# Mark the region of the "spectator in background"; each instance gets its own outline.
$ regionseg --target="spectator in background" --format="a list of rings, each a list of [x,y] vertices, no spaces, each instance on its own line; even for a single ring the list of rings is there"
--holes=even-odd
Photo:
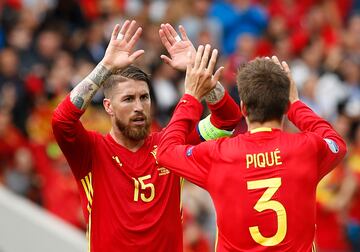
[[[0,106],[4,107],[12,112],[12,118],[15,125],[20,129],[23,134],[26,134],[25,126],[26,120],[28,113],[28,105],[27,94],[25,89],[23,80],[19,77],[18,73],[19,67],[19,60],[17,55],[15,51],[10,48],[6,48],[1,51],[0,54]]]
[[[222,40],[221,42],[223,32],[222,27],[218,20],[208,15],[211,7],[211,0],[199,0],[197,1],[187,1],[188,11],[178,22],[183,25],[186,30],[190,40],[194,42],[195,45],[208,43],[213,45],[216,49],[222,45]],[[207,33],[209,37],[209,41],[204,41],[203,37],[204,37]]]
[[[30,199],[34,202],[40,204],[41,198],[39,197],[40,185],[39,176],[35,173],[34,166],[34,162],[32,154],[29,148],[23,147],[16,150],[14,154],[14,163],[8,167],[5,173],[5,177],[4,181],[5,185],[15,192]]]
[[[256,37],[260,37],[266,28],[268,21],[268,16],[265,10],[264,10],[257,5],[252,3],[250,0],[230,0],[228,1],[218,1],[214,3],[212,7],[210,12],[210,16],[218,20],[222,24],[223,30],[223,51],[226,55],[230,54],[234,52],[236,48],[236,44],[240,35],[247,33],[251,34]]]
[[[77,53],[77,58],[79,59],[83,59],[90,62],[94,64],[97,62],[99,62],[102,58],[105,52],[106,46],[106,44],[104,40],[104,23],[100,21],[95,21],[90,24],[85,33],[85,37],[83,45],[79,50]]]

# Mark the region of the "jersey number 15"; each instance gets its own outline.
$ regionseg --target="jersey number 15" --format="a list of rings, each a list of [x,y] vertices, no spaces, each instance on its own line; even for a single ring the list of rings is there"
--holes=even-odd
[[[150,183],[145,183],[145,180],[147,180],[151,178],[151,175],[147,175],[145,176],[140,177],[136,178],[133,178],[134,182],[134,200],[136,203],[139,199],[139,194],[142,201],[148,203],[146,202],[150,202],[154,199],[155,195],[155,188],[154,184]],[[147,197],[146,198],[145,192],[141,192],[140,194],[140,190],[144,191],[146,190],[149,189],[150,189],[150,195]]]

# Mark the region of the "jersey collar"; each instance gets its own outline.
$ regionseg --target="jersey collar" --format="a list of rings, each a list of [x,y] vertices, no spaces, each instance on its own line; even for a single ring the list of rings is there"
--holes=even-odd
[[[258,127],[260,128],[256,128],[250,131],[250,134],[252,134],[260,132],[271,132],[272,130],[272,128],[266,127]]]

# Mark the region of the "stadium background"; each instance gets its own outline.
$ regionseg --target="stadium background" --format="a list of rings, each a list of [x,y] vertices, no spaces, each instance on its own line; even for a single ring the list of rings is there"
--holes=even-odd
[[[350,251],[347,233],[353,237],[360,220],[360,1],[352,0],[261,0],[256,1],[244,0],[215,1],[205,0],[97,0],[0,0],[0,184],[46,209],[64,220],[81,229],[85,228],[75,181],[64,158],[54,140],[50,125],[51,114],[57,103],[101,60],[114,24],[121,23],[127,18],[135,19],[144,28],[139,46],[147,53],[136,63],[152,75],[153,97],[153,130],[159,130],[167,123],[182,92],[183,74],[177,72],[162,62],[159,56],[165,52],[158,35],[159,24],[167,22],[175,26],[182,23],[194,45],[209,43],[221,51],[220,64],[227,68],[221,81],[238,103],[235,81],[236,69],[243,63],[257,56],[277,55],[281,59],[289,62],[302,99],[319,114],[329,120],[348,143],[349,152],[344,162],[322,181],[318,189],[318,212],[317,241],[320,251]],[[184,187],[184,236],[185,252],[203,252],[212,251],[216,226],[212,206],[206,192],[187,182]],[[102,95],[99,91],[83,119],[87,128],[107,133],[110,124],[102,108]],[[296,130],[291,125],[287,125],[287,130]]]

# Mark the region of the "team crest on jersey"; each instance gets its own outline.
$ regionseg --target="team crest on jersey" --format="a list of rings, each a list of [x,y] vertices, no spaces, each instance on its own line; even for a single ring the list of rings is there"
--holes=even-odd
[[[324,139],[328,145],[331,151],[331,152],[336,153],[340,152],[339,151],[339,147],[336,143],[336,142],[330,139],[324,138]]]
[[[159,176],[163,176],[169,174],[170,172],[167,168],[163,167],[158,167],[157,169],[159,172]]]

